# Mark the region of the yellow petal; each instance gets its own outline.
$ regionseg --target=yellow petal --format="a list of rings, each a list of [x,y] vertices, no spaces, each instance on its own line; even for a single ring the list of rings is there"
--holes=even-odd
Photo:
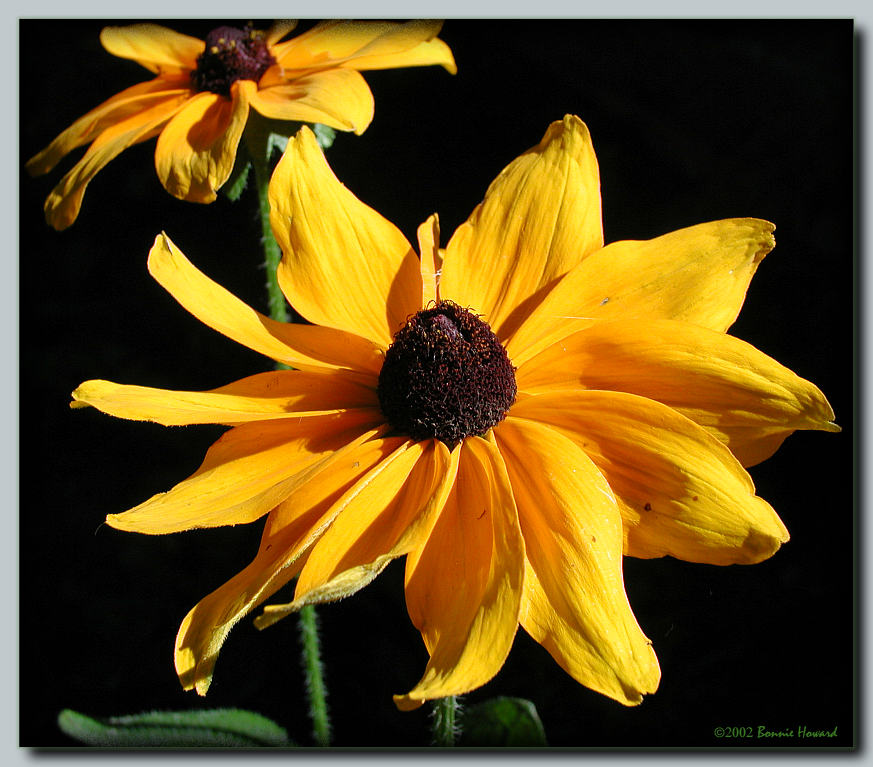
[[[313,68],[342,67],[361,70],[394,68],[415,66],[440,65],[452,73],[457,70],[449,47],[436,37],[442,26],[442,21],[415,20],[404,23],[369,21],[342,21],[334,20],[319,23],[308,31],[286,42],[273,47],[272,51],[280,66],[287,71]]]
[[[101,169],[125,149],[153,137],[185,102],[188,97],[186,90],[157,95],[149,101],[149,106],[108,127],[96,138],[80,161],[67,173],[47,198],[44,207],[47,224],[58,230],[66,229],[74,222],[78,214],[87,185]]]
[[[620,505],[624,526],[626,554],[638,557],[655,557],[669,555],[688,561],[721,565],[758,562],[771,556],[788,538],[788,532],[772,508],[757,495],[751,479],[727,448],[700,427],[665,405],[632,394],[591,390],[547,393],[522,399],[513,407],[513,416],[545,423],[569,437],[593,460],[607,480]]]
[[[298,20],[283,20],[276,20],[267,31],[265,37],[265,41],[268,47],[274,46],[277,43],[284,37],[296,28]]]
[[[339,500],[331,512],[336,518],[313,548],[297,583],[294,602],[284,605],[269,605],[256,620],[256,627],[263,628],[307,604],[332,601],[349,596],[367,585],[394,559],[423,544],[454,482],[458,451],[451,454],[440,441],[406,443],[364,477]]]
[[[431,302],[438,302],[440,297],[439,287],[442,265],[442,253],[439,248],[440,235],[438,214],[433,214],[422,224],[418,227],[417,234],[420,254],[420,268],[422,284],[422,307],[426,307]]]
[[[364,338],[329,328],[277,322],[251,308],[196,269],[165,234],[157,237],[149,255],[149,272],[188,311],[207,325],[230,338],[276,361],[301,369],[318,370],[346,368],[370,374],[375,382],[382,365],[382,349]]]
[[[177,636],[175,658],[177,672],[184,689],[196,688],[199,694],[204,695],[209,687],[218,653],[233,625],[298,574],[306,560],[312,545],[329,522],[328,511],[345,492],[396,450],[405,440],[400,438],[370,440],[344,450],[326,469],[314,475],[268,515],[257,556],[248,567],[221,587],[199,602],[185,618]]]
[[[254,421],[301,417],[339,412],[354,408],[379,408],[378,399],[369,379],[347,371],[308,372],[283,370],[258,374],[207,392],[171,391],[146,387],[122,385],[102,380],[85,381],[73,393],[72,407],[91,406],[116,417],[157,422],[167,426],[213,423],[230,425]]]
[[[262,115],[272,119],[324,124],[340,130],[353,131],[360,136],[373,120],[374,108],[373,97],[368,85],[359,73],[351,70],[328,70],[321,72],[311,73],[288,82],[261,89],[251,96],[251,106]]]
[[[185,69],[192,70],[196,68],[196,59],[205,50],[205,44],[202,40],[182,34],[163,26],[148,23],[119,27],[106,27],[101,31],[100,40],[106,50],[116,56],[133,60],[153,72],[158,72],[164,69]]]
[[[56,138],[44,149],[27,162],[26,169],[32,175],[40,175],[51,171],[64,156],[74,149],[90,142],[106,129],[124,121],[136,114],[145,113],[151,108],[165,103],[180,104],[190,95],[187,78],[157,77],[147,82],[138,84],[120,92],[79,118]]]
[[[232,85],[230,101],[217,94],[206,92],[198,94],[171,119],[158,138],[155,157],[156,168],[161,182],[169,193],[183,200],[204,203],[212,202],[216,197],[216,192],[229,178],[235,161],[237,148],[248,117],[250,97],[257,91],[257,84],[248,80],[239,80]]]
[[[442,296],[480,313],[501,339],[507,338],[556,281],[588,254],[603,246],[598,166],[587,127],[577,117],[569,115],[550,126],[539,145],[526,152],[506,167],[490,186],[483,201],[464,224],[455,232],[447,246],[441,281]]]
[[[567,274],[534,311],[507,345],[508,353],[519,364],[547,346],[590,324],[592,319],[682,319],[723,333],[734,322],[743,303],[749,283],[759,263],[774,246],[773,225],[763,220],[746,218],[721,220],[681,229],[647,241],[619,241],[593,253]]]
[[[107,523],[118,529],[147,534],[165,534],[190,529],[249,523],[261,517],[287,498],[290,493],[351,445],[366,438],[383,420],[380,411],[364,409],[308,418],[248,423],[231,429],[212,445],[197,472],[167,492],[158,494],[127,512],[107,516]]]
[[[291,140],[272,177],[269,190],[272,228],[284,254],[277,274],[280,286],[291,304],[306,318],[314,323],[359,335],[385,347],[391,343],[393,335],[420,307],[421,283],[418,258],[402,233],[378,213],[361,202],[336,179],[310,130],[304,126]]]
[[[729,447],[745,466],[768,458],[786,436],[796,429],[840,430],[833,422],[834,412],[819,389],[747,343],[733,337],[688,323],[668,320],[631,320],[597,323],[558,342],[519,367],[516,378],[520,390],[531,392],[576,386],[633,393],[662,402],[706,428]]]
[[[590,459],[574,443],[551,428],[535,422],[509,417],[495,429],[498,445],[505,460],[519,514],[527,561],[520,624],[580,683],[625,705],[637,705],[645,694],[656,691],[661,674],[655,653],[636,621],[625,593],[622,572],[623,527],[618,506],[607,482]]]
[[[523,584],[524,549],[506,469],[495,445],[481,438],[472,436],[462,443],[455,485],[436,521],[424,546],[407,555],[406,596],[410,618],[421,632],[431,657],[421,680],[408,694],[394,696],[395,703],[402,711],[419,707],[426,700],[466,693],[488,682],[500,669],[508,655],[516,631]]]

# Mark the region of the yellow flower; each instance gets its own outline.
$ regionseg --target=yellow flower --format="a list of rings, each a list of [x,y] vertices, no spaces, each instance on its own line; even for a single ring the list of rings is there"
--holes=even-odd
[[[230,176],[250,107],[265,117],[280,120],[320,123],[342,130],[363,133],[373,119],[373,95],[359,71],[440,64],[451,73],[457,71],[450,48],[438,37],[442,21],[412,21],[404,23],[324,21],[294,38],[280,43],[297,22],[277,22],[267,33],[224,26],[211,30],[205,41],[153,24],[103,28],[99,39],[111,54],[133,60],[157,75],[153,79],[123,90],[79,119],[26,164],[31,175],[46,174],[73,149],[91,143],[86,153],[50,194],[45,203],[46,221],[57,230],[66,229],[76,220],[86,187],[98,171],[126,148],[158,135],[155,157],[156,171],[166,191],[183,200],[209,204]]]
[[[622,556],[677,558],[720,565],[761,562],[788,540],[787,528],[755,489],[743,466],[766,458],[795,429],[837,430],[830,406],[818,388],[726,331],[738,313],[753,272],[774,243],[771,224],[750,218],[700,224],[647,241],[603,244],[598,168],[587,128],[576,116],[550,125],[541,143],[504,168],[472,215],[441,250],[436,215],[418,228],[419,257],[398,228],[365,205],[335,178],[308,128],[291,140],[271,182],[272,225],[284,253],[278,276],[286,296],[311,325],[278,324],[248,307],[194,268],[164,234],[157,237],[149,258],[150,272],[187,310],[219,332],[295,370],[262,373],[208,392],[175,392],[89,380],[74,391],[74,406],[90,405],[117,416],[167,424],[221,423],[230,426],[192,477],[107,522],[118,529],[153,534],[266,520],[260,549],[250,566],[197,604],[182,623],[176,642],[176,667],[184,687],[206,693],[220,648],[233,625],[296,576],[293,602],[267,606],[255,622],[262,628],[308,604],[337,600],[365,586],[394,558],[405,556],[407,609],[431,656],[423,676],[409,693],[394,698],[401,710],[483,685],[502,668],[519,624],[578,682],[629,706],[657,688],[661,673],[653,648],[634,618],[623,585]]]

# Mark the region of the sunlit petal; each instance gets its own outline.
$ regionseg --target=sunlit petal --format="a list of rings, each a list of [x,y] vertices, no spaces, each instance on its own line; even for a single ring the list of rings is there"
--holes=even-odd
[[[350,368],[377,377],[383,360],[379,346],[358,336],[329,328],[277,322],[251,308],[197,270],[167,236],[162,234],[157,237],[149,256],[149,272],[186,310],[217,331],[246,346],[277,361],[297,368],[315,370]]]
[[[314,68],[341,67],[362,70],[434,65],[440,65],[454,74],[456,68],[451,51],[437,36],[442,26],[442,21],[414,20],[403,23],[372,21],[347,21],[333,20],[319,23],[306,32],[273,48],[273,53],[281,67],[286,71],[303,70]]]
[[[107,516],[107,523],[117,529],[148,534],[165,534],[185,530],[247,523],[258,519],[286,499],[293,491],[349,447],[372,433],[383,422],[380,411],[363,409],[309,418],[248,423],[230,429],[211,447],[197,472],[167,492],[158,494],[127,512]]]
[[[151,71],[156,72],[166,69],[195,69],[196,59],[205,49],[204,41],[153,23],[143,23],[120,27],[106,27],[101,31],[100,40],[106,50],[116,56],[133,60]]]
[[[353,408],[378,408],[378,401],[370,378],[347,371],[310,372],[284,370],[258,374],[207,392],[172,391],[147,387],[123,385],[101,380],[86,381],[73,392],[73,407],[91,406],[111,415],[128,419],[152,421],[168,426],[213,423],[229,425],[253,421],[292,418],[341,412]]]
[[[598,466],[619,502],[624,522],[625,554],[640,557],[674,556],[683,560],[721,565],[758,562],[771,556],[788,538],[787,530],[772,508],[757,495],[751,479],[727,448],[693,422],[662,404],[632,394],[600,391],[564,391],[524,398],[513,410],[514,415],[547,424],[573,440]]]
[[[447,245],[441,280],[442,296],[479,312],[501,339],[506,339],[560,277],[603,244],[598,166],[587,127],[578,117],[569,116],[552,124],[539,144],[508,165],[490,186],[483,201],[464,224],[457,229]]]
[[[840,430],[833,422],[834,414],[822,391],[749,344],[734,337],[685,322],[629,320],[597,323],[556,343],[520,367],[517,373],[518,388],[530,392],[577,386],[634,393],[666,404],[702,425],[730,447],[745,466],[768,458],[786,436],[796,429]]]
[[[527,565],[520,623],[579,683],[627,705],[635,705],[657,688],[660,676],[657,659],[649,641],[637,623],[627,599],[622,576],[622,518],[609,485],[590,458],[569,439],[543,424],[510,417],[494,431],[510,477],[524,539]]]
[[[647,241],[619,241],[593,253],[564,277],[532,313],[507,345],[510,355],[519,363],[580,328],[587,327],[595,319],[681,320],[723,332],[732,324],[740,310],[750,281],[760,262],[774,246],[773,225],[760,219],[728,219],[687,227]]]
[[[387,347],[396,331],[420,308],[421,284],[418,258],[406,239],[395,226],[361,202],[337,180],[310,130],[304,126],[290,142],[274,173],[270,185],[271,220],[274,232],[284,254],[278,274],[282,289],[292,306],[311,322],[355,334]]]

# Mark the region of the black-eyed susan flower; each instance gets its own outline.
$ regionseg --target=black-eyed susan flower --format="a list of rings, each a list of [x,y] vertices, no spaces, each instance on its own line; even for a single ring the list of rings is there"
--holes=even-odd
[[[647,241],[603,243],[598,168],[587,127],[575,116],[550,125],[542,141],[503,169],[473,213],[441,250],[435,214],[417,229],[419,255],[397,228],[354,196],[333,176],[310,130],[300,129],[274,173],[270,190],[273,228],[284,253],[278,277],[287,298],[312,325],[280,324],[251,309],[199,272],[164,234],[157,238],[149,259],[150,272],[187,310],[218,331],[293,369],[264,373],[203,393],[175,392],[89,380],[74,391],[75,406],[91,405],[116,416],[175,424],[218,423],[230,426],[192,477],[107,522],[121,530],[157,534],[266,519],[259,551],[250,565],[191,609],[178,632],[174,661],[184,687],[206,693],[220,648],[233,625],[296,577],[292,603],[268,605],[255,621],[262,628],[310,603],[333,601],[362,589],[393,559],[406,555],[405,593],[408,611],[431,656],[423,676],[410,692],[394,698],[401,709],[478,688],[499,672],[520,624],[576,681],[629,706],[657,688],[661,673],[653,647],[635,620],[623,586],[622,556],[678,558],[710,564],[756,563],[772,555],[789,536],[777,513],[758,496],[744,467],[768,457],[794,429],[835,430],[832,410],[819,389],[748,344],[727,334],[759,262],[773,246],[772,224],[751,218],[704,223]]]
[[[46,222],[61,231],[76,220],[86,187],[98,171],[127,147],[157,136],[155,163],[159,179],[169,193],[186,201],[212,203],[219,188],[229,179],[250,108],[269,119],[318,123],[361,135],[373,119],[373,96],[360,71],[439,64],[454,74],[455,65],[450,48],[438,37],[441,21],[411,21],[405,23],[334,21],[321,22],[299,35],[283,41],[296,22],[278,22],[265,32],[220,25],[201,40],[152,23],[103,28],[99,40],[112,55],[133,60],[155,74],[155,78],[123,90],[73,123],[43,150],[28,161],[27,168],[32,175],[48,173],[70,151],[89,143],[89,149],[49,195],[45,203]]]

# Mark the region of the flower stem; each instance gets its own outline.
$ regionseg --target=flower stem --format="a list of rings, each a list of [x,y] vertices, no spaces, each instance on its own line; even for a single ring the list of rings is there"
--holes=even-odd
[[[266,284],[270,318],[286,323],[289,319],[286,301],[278,282],[277,271],[281,257],[281,251],[272,231],[270,220],[270,211],[268,191],[272,167],[270,159],[271,148],[268,131],[251,126],[251,130],[246,132],[247,143],[253,166],[258,197],[260,219],[262,231],[261,239],[266,273]]]
[[[318,629],[318,618],[314,605],[304,605],[299,614],[299,623],[303,662],[310,707],[310,714],[313,724],[313,734],[317,745],[324,747],[329,745],[331,735],[322,662],[320,656],[320,643]]]
[[[261,240],[264,256],[269,315],[272,319],[288,323],[289,315],[287,304],[278,282],[277,271],[281,257],[281,251],[271,228],[268,192],[272,169],[271,156],[272,149],[269,127],[256,119],[250,119],[245,132],[246,145],[252,162],[259,203],[259,210],[262,232]],[[320,747],[328,746],[330,742],[330,727],[323,667],[320,656],[320,643],[316,610],[311,604],[302,608],[299,614],[299,621],[302,661],[315,741]],[[288,367],[279,363],[275,366],[280,369]]]
[[[432,713],[433,720],[432,735],[433,744],[438,747],[454,747],[460,731],[460,727],[457,718],[460,708],[456,696],[448,696],[434,701]]]

